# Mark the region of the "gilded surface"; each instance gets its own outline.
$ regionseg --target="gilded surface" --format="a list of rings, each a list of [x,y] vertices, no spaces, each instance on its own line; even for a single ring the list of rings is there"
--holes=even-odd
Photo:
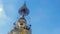
[[[26,31],[22,33],[23,29],[22,28],[20,29],[14,29],[8,34],[31,34],[31,31],[30,30],[26,30]]]

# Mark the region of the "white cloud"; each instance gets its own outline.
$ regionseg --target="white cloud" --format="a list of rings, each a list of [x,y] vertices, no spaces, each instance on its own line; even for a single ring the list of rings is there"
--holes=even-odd
[[[0,4],[0,26],[7,24],[10,19],[5,13],[3,6],[3,5]]]
[[[4,5],[0,4],[0,12],[4,11],[3,10],[3,6]]]

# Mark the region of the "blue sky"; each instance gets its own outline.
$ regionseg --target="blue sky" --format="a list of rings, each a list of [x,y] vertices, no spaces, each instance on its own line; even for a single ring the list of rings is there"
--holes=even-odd
[[[60,0],[26,0],[27,6],[29,8],[30,12],[29,16],[31,17],[31,22],[30,22],[32,25],[32,34],[60,34]],[[19,18],[19,16],[18,12],[19,8],[23,5],[24,1],[25,0],[0,0],[0,34],[6,34],[14,27],[12,27],[14,22]],[[28,19],[28,16],[27,17]],[[17,17],[18,17],[18,18],[17,19]]]

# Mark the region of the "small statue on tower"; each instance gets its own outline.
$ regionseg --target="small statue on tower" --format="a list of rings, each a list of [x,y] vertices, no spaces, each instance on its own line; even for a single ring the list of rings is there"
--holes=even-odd
[[[25,18],[25,15],[26,17],[29,13],[29,11],[26,5],[26,1],[23,6],[20,8],[18,13],[21,15],[22,15],[22,17],[18,19],[17,24],[14,23],[14,29],[11,30],[9,34],[32,34],[30,29],[31,25],[29,26],[27,26],[27,22]]]

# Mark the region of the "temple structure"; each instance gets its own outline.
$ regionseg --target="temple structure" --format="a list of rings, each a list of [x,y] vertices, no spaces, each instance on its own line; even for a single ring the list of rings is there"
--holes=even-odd
[[[23,6],[20,8],[18,12],[21,16],[18,20],[16,25],[16,23],[12,24],[14,25],[14,28],[8,33],[11,34],[32,34],[31,31],[30,27],[31,29],[31,25],[27,26],[27,21],[25,17],[26,16],[30,15],[29,14],[29,10],[26,5],[26,2],[24,2]]]

